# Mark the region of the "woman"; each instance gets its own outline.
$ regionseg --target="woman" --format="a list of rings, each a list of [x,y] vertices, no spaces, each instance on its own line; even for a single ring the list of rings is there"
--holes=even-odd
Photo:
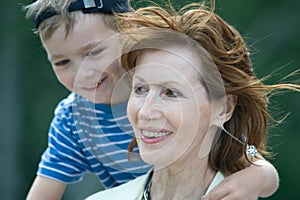
[[[265,156],[270,155],[266,150],[269,114],[267,109],[268,95],[274,91],[284,89],[300,91],[300,86],[288,84],[266,85],[255,77],[247,48],[240,34],[213,12],[214,6],[213,2],[210,10],[199,4],[190,4],[179,13],[169,12],[157,7],[144,8],[137,11],[133,14],[122,17],[120,27],[128,36],[126,44],[125,54],[122,58],[123,65],[132,79],[132,91],[128,104],[127,112],[135,133],[136,141],[131,142],[130,151],[138,142],[141,158],[155,167],[149,173],[117,188],[95,194],[87,199],[200,199],[222,181],[227,176],[254,164],[258,165],[263,160],[257,152]],[[228,199],[235,199],[234,196],[224,196]],[[266,194],[255,194],[262,197]]]

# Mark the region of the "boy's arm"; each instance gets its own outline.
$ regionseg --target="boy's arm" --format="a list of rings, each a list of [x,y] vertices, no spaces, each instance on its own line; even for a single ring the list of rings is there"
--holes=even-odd
[[[259,197],[267,197],[273,194],[277,189],[279,185],[279,179],[277,171],[273,165],[266,160],[262,159],[263,160],[256,160],[253,165],[240,171],[233,174],[227,177],[218,185],[207,195],[206,195],[201,199],[206,200],[236,200],[240,199],[247,200],[255,200]]]
[[[44,177],[40,176],[36,176],[36,177],[32,185],[26,198],[26,200],[61,200],[61,199],[66,187],[66,184],[62,182],[57,181]]]

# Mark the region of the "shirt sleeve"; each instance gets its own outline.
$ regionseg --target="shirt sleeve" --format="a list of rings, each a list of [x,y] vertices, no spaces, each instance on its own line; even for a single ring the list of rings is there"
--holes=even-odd
[[[71,123],[74,123],[70,110],[66,105],[66,102],[62,101],[57,107],[55,111],[55,115],[52,121],[49,129],[48,138],[48,146],[42,155],[37,174],[43,176],[62,182],[69,183],[80,181],[85,171],[89,170],[90,172],[90,167],[82,151],[81,145],[79,145],[77,140],[72,133]]]

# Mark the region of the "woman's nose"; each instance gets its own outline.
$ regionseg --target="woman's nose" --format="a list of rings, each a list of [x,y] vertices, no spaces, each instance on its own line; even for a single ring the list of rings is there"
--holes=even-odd
[[[159,102],[160,101],[156,99],[158,98],[152,97],[147,97],[143,103],[138,112],[138,118],[143,119],[151,120],[152,119],[158,119],[161,115],[161,108],[162,108]]]

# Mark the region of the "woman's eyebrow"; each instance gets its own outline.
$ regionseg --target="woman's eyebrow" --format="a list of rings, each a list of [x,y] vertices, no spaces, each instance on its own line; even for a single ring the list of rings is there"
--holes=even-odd
[[[161,80],[159,83],[155,82],[155,84],[158,84],[163,86],[169,84],[171,84],[181,87],[185,86],[185,83],[184,85],[174,80]],[[149,82],[147,81],[143,78],[137,75],[138,76],[134,76],[134,80],[135,79],[142,82],[147,83]]]

